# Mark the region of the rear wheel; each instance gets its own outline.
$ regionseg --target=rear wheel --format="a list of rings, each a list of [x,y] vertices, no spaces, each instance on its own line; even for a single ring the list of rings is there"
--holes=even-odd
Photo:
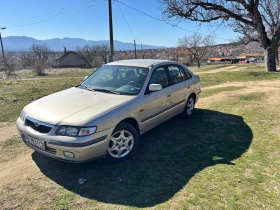
[[[118,125],[117,126],[114,130],[111,136],[107,153],[105,160],[109,162],[120,162],[125,160],[132,156],[135,152],[137,148],[139,140],[139,136],[138,133],[135,128],[131,125],[127,123],[123,122]]]
[[[185,108],[182,114],[183,117],[190,117],[193,113],[195,105],[195,101],[194,96],[190,96],[187,101]]]

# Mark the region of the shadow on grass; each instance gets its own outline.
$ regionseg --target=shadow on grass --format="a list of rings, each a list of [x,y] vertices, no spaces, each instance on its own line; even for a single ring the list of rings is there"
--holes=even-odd
[[[118,204],[136,207],[151,207],[166,201],[173,197],[175,193],[181,190],[194,175],[209,166],[213,166],[217,164],[228,164],[236,167],[231,161],[241,156],[249,147],[253,137],[250,127],[244,122],[242,117],[210,110],[197,109],[191,119],[184,119],[176,117],[164,123],[142,136],[138,151],[135,156],[124,162],[117,164],[109,164],[100,159],[89,163],[81,164],[69,164],[52,159],[35,152],[32,155],[34,161],[45,175],[58,184],[75,193],[87,198],[96,200],[105,203]],[[78,184],[78,178],[86,178],[87,182],[82,185]]]

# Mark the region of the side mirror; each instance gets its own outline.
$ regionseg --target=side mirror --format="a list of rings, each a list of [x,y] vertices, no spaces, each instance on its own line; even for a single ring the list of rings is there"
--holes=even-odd
[[[149,87],[149,91],[154,92],[156,92],[162,90],[162,85],[160,84],[150,84]]]
[[[89,76],[85,76],[84,80],[86,80],[88,77]]]

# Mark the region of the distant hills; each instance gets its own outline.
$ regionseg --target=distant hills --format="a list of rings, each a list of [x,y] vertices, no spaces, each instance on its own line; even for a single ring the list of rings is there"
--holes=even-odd
[[[87,44],[92,45],[104,44],[108,44],[109,46],[109,40],[102,40],[96,41],[86,40],[78,38],[65,38],[61,39],[57,38],[44,40],[38,40],[31,37],[21,36],[10,36],[8,37],[3,37],[3,43],[5,50],[14,51],[26,51],[30,49],[30,48],[33,44],[37,44],[41,45],[43,44],[47,46],[53,51],[63,51],[63,46],[64,46],[69,50],[75,50],[78,48],[76,47],[81,47]],[[134,44],[132,43],[126,43],[115,40],[114,42],[114,46],[115,50],[133,50],[134,48]],[[165,48],[167,47],[161,46],[147,45],[143,44],[142,49],[154,49]],[[140,44],[137,44],[136,46],[138,50],[142,48]]]

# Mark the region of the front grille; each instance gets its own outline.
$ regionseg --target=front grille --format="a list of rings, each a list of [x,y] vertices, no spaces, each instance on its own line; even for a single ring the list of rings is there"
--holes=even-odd
[[[42,133],[46,134],[50,132],[50,131],[53,127],[54,126],[43,122],[38,121],[34,119],[27,117],[25,122],[26,126],[28,126],[40,133]]]

